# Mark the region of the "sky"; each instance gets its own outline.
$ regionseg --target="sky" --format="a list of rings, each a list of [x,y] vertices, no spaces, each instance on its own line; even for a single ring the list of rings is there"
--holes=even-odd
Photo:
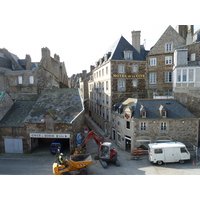
[[[26,54],[30,55],[33,62],[39,62],[41,59],[41,48],[48,47],[52,57],[56,54],[60,56],[60,61],[65,63],[66,70],[69,77],[73,74],[80,73],[84,70],[90,71],[90,65],[94,65],[99,58],[103,57],[107,50],[119,37],[124,36],[131,44],[131,31],[141,30],[141,44],[145,44],[146,50],[149,50],[157,41],[170,24],[175,28],[177,24],[195,24],[194,21],[188,21],[188,11],[186,16],[182,10],[187,9],[188,4],[184,7],[176,6],[172,0],[168,0],[166,5],[161,5],[159,0],[146,1],[122,0],[70,0],[5,0],[0,0],[1,9],[0,28],[0,48],[5,48],[12,53],[17,55],[20,59],[24,59]],[[192,11],[194,20],[194,15],[199,12],[198,6],[194,6]],[[200,26],[195,26],[195,30],[200,28]]]

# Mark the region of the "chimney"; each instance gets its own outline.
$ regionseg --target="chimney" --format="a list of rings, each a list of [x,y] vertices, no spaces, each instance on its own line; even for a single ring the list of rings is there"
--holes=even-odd
[[[26,54],[25,61],[26,66],[26,70],[30,70],[31,63],[31,59],[30,55]]]
[[[139,54],[140,52],[140,35],[141,31],[132,31],[132,45],[138,52]]]

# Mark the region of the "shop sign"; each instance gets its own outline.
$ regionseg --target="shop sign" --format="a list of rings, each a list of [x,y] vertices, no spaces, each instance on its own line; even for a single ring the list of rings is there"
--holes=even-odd
[[[145,78],[145,75],[143,74],[113,74],[113,78]]]
[[[55,134],[41,133],[30,133],[30,137],[33,138],[70,138],[70,134]]]

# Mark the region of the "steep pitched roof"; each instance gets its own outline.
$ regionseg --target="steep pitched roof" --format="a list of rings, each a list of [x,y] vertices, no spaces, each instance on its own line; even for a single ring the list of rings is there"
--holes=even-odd
[[[111,55],[109,59],[112,60],[125,60],[124,57],[123,53],[126,49],[127,50],[133,51],[133,60],[145,60],[145,57],[144,57],[140,54],[138,52],[122,35],[114,44],[113,42],[113,46],[112,44],[110,48],[109,48],[107,52],[111,52]]]
[[[44,92],[39,98],[33,108],[30,112],[25,121],[25,122],[30,123],[45,123],[43,122],[44,116],[48,113],[52,113],[55,120],[53,121],[56,123],[67,123],[71,124],[75,119],[84,109],[81,97],[80,98],[79,89],[68,88],[66,89],[49,89]]]
[[[154,54],[158,54],[165,53],[165,49],[163,45],[164,44],[168,42],[173,42],[173,48],[176,48],[177,47],[185,44],[185,40],[170,24],[167,29],[164,32],[156,43],[151,49],[148,55]]]

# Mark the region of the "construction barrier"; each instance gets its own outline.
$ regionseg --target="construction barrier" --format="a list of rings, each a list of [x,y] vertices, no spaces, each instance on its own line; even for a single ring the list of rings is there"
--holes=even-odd
[[[132,148],[131,155],[145,155],[145,150],[142,148],[134,148],[133,150]]]

